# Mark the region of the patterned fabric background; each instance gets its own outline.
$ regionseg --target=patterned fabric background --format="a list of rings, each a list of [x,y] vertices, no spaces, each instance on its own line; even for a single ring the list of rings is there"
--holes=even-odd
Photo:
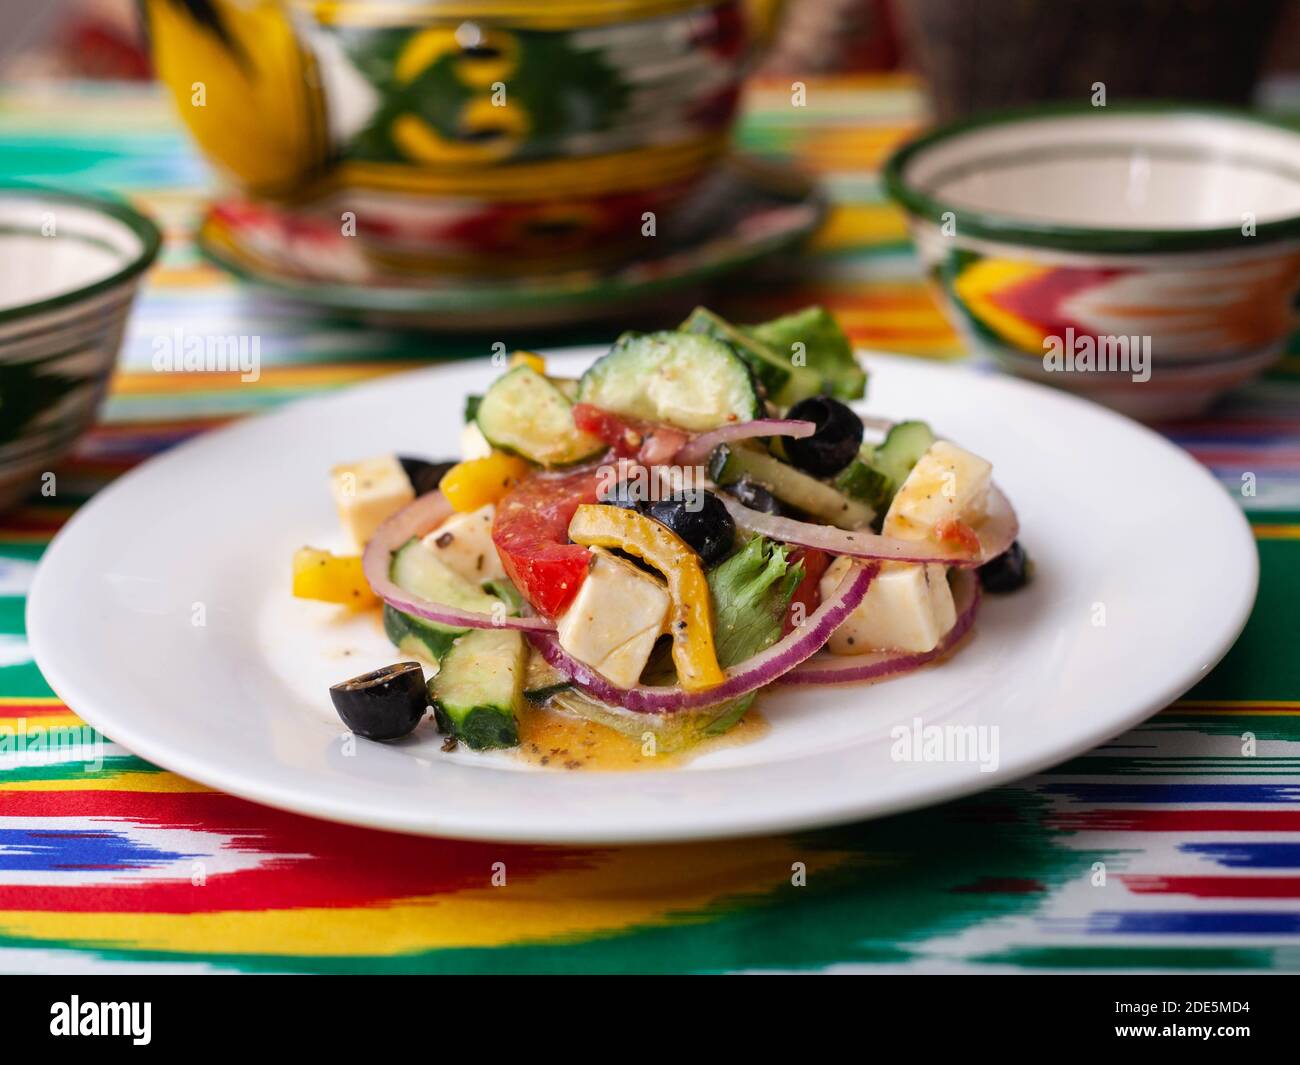
[[[101,766],[86,765],[83,747],[65,746],[51,760],[0,754],[0,970],[351,971],[656,971],[908,969],[975,971],[1042,969],[1300,969],[1300,533],[1300,359],[1293,353],[1274,373],[1172,435],[1238,495],[1243,471],[1258,475],[1258,495],[1246,500],[1263,560],[1261,597],[1242,641],[1200,688],[1132,732],[1051,772],[950,805],[842,829],[748,841],[651,848],[543,848],[416,839],[316,822],[218,794],[152,766],[107,740]],[[470,338],[413,339],[321,322],[299,312],[260,305],[199,260],[188,237],[208,177],[162,102],[148,90],[99,88],[0,94],[0,177],[127,192],[164,221],[169,244],[137,309],[105,420],[59,475],[60,497],[0,516],[0,727],[80,726],[31,663],[23,634],[24,595],[43,547],[78,503],[123,471],[171,445],[245,415],[440,357],[481,353]],[[749,152],[799,162],[826,180],[837,206],[814,244],[808,281],[794,290],[750,291],[721,303],[733,312],[822,301],[838,314],[861,345],[940,359],[960,357],[959,345],[921,283],[898,213],[883,200],[875,169],[917,119],[919,98],[911,83],[894,79],[811,81],[807,109],[790,109],[787,85],[756,90],[739,140]],[[255,386],[228,374],[153,374],[149,338],[182,325],[187,331],[260,334],[266,368]],[[505,861],[509,886],[491,886],[491,865]],[[1256,757],[1241,757],[1242,733],[1258,737]],[[807,886],[791,884],[793,862],[807,863]],[[592,330],[547,342],[600,339]]]

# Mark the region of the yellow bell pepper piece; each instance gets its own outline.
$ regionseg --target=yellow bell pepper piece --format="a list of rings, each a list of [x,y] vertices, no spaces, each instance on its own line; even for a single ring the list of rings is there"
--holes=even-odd
[[[522,351],[517,351],[511,355],[508,366],[512,369],[520,365],[529,365],[537,374],[546,375],[546,364],[544,358],[538,354]]]
[[[454,466],[445,475],[438,486],[453,509],[459,512],[473,511],[489,503],[495,503],[529,473],[531,467],[525,460],[494,450],[489,456],[462,462]]]
[[[715,687],[725,681],[725,675],[717,660],[710,605],[710,590],[697,554],[665,525],[632,510],[601,504],[584,504],[577,508],[569,528],[570,539],[579,544],[619,549],[643,559],[665,576],[673,605],[670,621],[673,659],[682,688],[691,692]]]
[[[294,597],[348,605],[358,608],[373,606],[377,600],[364,576],[361,556],[336,556],[328,551],[304,546],[296,551],[293,558],[293,576],[292,589]]]

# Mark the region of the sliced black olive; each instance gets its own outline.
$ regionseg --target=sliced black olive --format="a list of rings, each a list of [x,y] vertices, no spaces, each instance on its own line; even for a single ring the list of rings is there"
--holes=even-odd
[[[1032,575],[1032,564],[1019,541],[1015,541],[1008,550],[988,562],[978,570],[979,578],[984,589],[993,594],[1004,594],[1016,591],[1027,583]]]
[[[734,521],[724,505],[714,494],[701,488],[678,493],[667,499],[650,503],[643,511],[650,517],[664,524],[698,553],[706,565],[719,561],[728,554],[734,541],[735,531]]]
[[[625,480],[616,483],[598,494],[598,502],[622,508],[640,511],[644,510],[646,502],[645,495],[645,487],[641,482]]]
[[[422,667],[416,662],[401,662],[331,686],[330,693],[334,707],[349,730],[368,739],[389,740],[401,738],[413,731],[425,714],[428,703]]]
[[[407,456],[398,456],[398,460],[406,474],[417,496],[436,490],[443,476],[458,462],[454,460],[431,462],[424,459]]]
[[[793,465],[815,476],[828,477],[842,470],[857,456],[862,444],[864,428],[860,418],[845,404],[829,396],[816,396],[801,401],[788,409],[787,418],[814,422],[816,428],[814,434],[800,439],[786,438],[782,441],[786,453]]]
[[[746,476],[722,488],[743,505],[753,510],[774,515],[780,515],[784,513],[782,506],[773,494],[764,486]]]

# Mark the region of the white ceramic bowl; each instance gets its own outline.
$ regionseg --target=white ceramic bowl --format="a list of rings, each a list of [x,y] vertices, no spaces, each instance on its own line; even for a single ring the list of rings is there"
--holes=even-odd
[[[1157,104],[1050,107],[986,115],[940,128],[900,149],[886,164],[886,186],[907,212],[918,249],[953,318],[973,344],[989,352],[1010,370],[1092,396],[1142,418],[1164,418],[1195,414],[1220,393],[1255,376],[1278,356],[1295,325],[1294,304],[1300,285],[1300,130],[1245,111]]]
[[[114,367],[125,321],[141,277],[158,252],[162,237],[154,223],[123,203],[31,188],[0,188],[0,507],[9,505],[40,488],[42,474],[51,469],[93,421]]]

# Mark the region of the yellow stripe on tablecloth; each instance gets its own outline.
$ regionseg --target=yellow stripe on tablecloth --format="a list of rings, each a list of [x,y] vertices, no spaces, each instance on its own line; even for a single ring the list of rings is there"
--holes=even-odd
[[[916,132],[917,128],[890,124],[882,126],[823,130],[811,134],[795,145],[795,153],[801,165],[820,172],[867,172],[879,170],[890,154]]]
[[[201,371],[178,373],[167,373],[120,371],[113,377],[112,392],[117,395],[237,390],[251,387],[262,390],[284,387],[304,387],[337,386],[422,367],[429,364],[415,361],[395,361],[393,362],[287,366],[277,367],[263,366],[257,382],[245,382],[238,371]]]
[[[2,712],[4,708],[0,703],[0,729],[7,728],[17,729],[20,724],[29,727],[38,725],[42,727],[80,727],[85,723],[76,715],[68,710],[52,713],[42,713],[33,715],[25,714],[7,714]]]
[[[210,290],[225,287],[233,287],[237,283],[235,279],[215,266],[207,263],[180,266],[163,263],[154,269],[150,276],[151,285],[159,288],[172,289],[201,289]]]
[[[845,329],[851,333],[880,333],[893,332],[955,337],[947,320],[936,306],[918,305],[909,306],[901,305],[892,309],[876,308],[859,311],[844,311],[837,315]]]
[[[875,204],[840,204],[831,209],[826,220],[811,240],[810,246],[813,251],[837,251],[865,246],[899,242],[908,238],[903,214],[891,205]]]
[[[27,939],[129,945],[132,949],[221,954],[270,953],[311,956],[388,955],[436,949],[497,946],[620,932],[639,925],[703,919],[708,908],[724,899],[765,895],[789,883],[794,862],[804,862],[810,878],[848,861],[848,853],[810,850],[782,838],[721,842],[704,847],[633,847],[593,853],[590,868],[567,869],[511,880],[504,886],[478,888],[367,907],[175,914],[0,912],[0,934]]]
[[[865,90],[884,91],[923,91],[924,83],[916,74],[906,71],[861,71],[861,72],[801,75],[799,79],[810,90],[821,92],[839,92],[853,96]],[[771,110],[788,105],[791,81],[785,74],[761,73],[751,79],[747,87],[747,98],[756,111]],[[855,103],[861,112],[863,100],[853,98],[849,103]]]
[[[0,793],[10,791],[33,792],[59,792],[80,791],[182,794],[208,792],[214,789],[166,771],[132,771],[114,772],[90,769],[81,777],[60,776],[56,779],[42,780],[30,779],[7,782],[0,775]]]
[[[1256,539],[1275,540],[1300,540],[1300,524],[1271,524],[1262,523],[1251,526]]]
[[[1300,716],[1300,700],[1184,700],[1177,701],[1166,709],[1195,714],[1239,713],[1265,715]]]

